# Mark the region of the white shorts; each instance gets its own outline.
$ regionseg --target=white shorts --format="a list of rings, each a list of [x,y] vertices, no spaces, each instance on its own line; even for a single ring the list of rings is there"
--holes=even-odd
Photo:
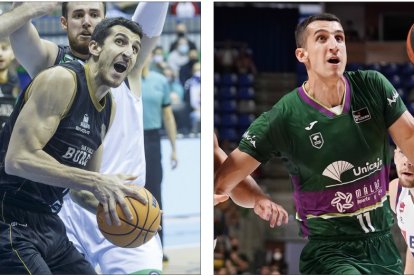
[[[95,268],[99,265],[100,271],[104,274],[129,274],[140,271],[146,274],[151,274],[151,272],[162,271],[162,262],[163,254],[161,242],[158,234],[149,241],[141,246],[136,248],[124,248],[118,247],[107,241],[99,231],[96,220],[96,216],[72,201],[69,195],[64,196],[64,203],[59,215],[66,227],[68,238],[75,246]]]

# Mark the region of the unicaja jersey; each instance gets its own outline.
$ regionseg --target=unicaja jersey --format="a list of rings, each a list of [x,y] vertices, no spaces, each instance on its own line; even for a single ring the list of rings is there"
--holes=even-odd
[[[414,256],[414,225],[413,221],[414,211],[414,204],[412,195],[410,189],[402,187],[401,189],[401,193],[399,194],[395,208],[398,224],[404,238],[408,247]]]
[[[300,223],[302,235],[321,239],[328,238],[338,239],[361,236],[369,233],[389,230],[393,220],[387,196],[389,175],[390,153],[387,130],[401,115],[406,109],[401,99],[396,91],[383,75],[374,71],[358,71],[344,73],[345,89],[342,112],[337,115],[310,98],[301,86],[286,95],[267,112],[263,113],[248,129],[240,142],[239,149],[263,163],[275,156],[281,157],[288,170],[293,185],[296,216]]]
[[[43,150],[55,159],[60,163],[69,166],[85,169],[88,162],[96,150],[101,144],[109,125],[112,103],[110,94],[106,95],[99,103],[95,98],[91,96],[88,86],[83,65],[77,61],[68,63],[58,65],[64,67],[76,73],[77,91],[71,106],[66,116],[62,119],[53,136],[45,146]],[[16,107],[11,116],[10,120],[5,126],[1,134],[1,147],[0,158],[1,162],[0,171],[0,191],[5,193],[2,199],[2,203],[9,204],[20,208],[47,212],[58,213],[61,207],[63,195],[67,193],[68,189],[52,186],[28,180],[17,176],[9,175],[5,172],[4,163],[5,157],[13,128],[17,118],[26,101],[27,94],[32,84],[29,84],[28,88],[20,95]]]

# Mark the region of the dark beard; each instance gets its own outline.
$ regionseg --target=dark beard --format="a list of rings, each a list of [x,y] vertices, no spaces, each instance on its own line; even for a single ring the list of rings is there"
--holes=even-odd
[[[69,45],[72,51],[73,52],[78,53],[82,55],[88,55],[89,53],[89,49],[87,44],[86,47],[82,44],[78,44],[77,45],[76,40],[73,40],[69,39]]]

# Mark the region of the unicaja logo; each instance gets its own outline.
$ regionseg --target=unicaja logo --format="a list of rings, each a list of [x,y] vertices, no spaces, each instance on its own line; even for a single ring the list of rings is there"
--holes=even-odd
[[[349,209],[353,207],[352,199],[352,195],[351,193],[347,193],[345,194],[339,191],[335,193],[335,196],[331,202],[331,205],[337,208],[337,210],[341,213],[345,212],[348,208]]]
[[[331,163],[323,172],[322,174],[330,178],[338,181],[342,183],[341,178],[342,173],[351,169],[355,167],[350,163],[346,161],[336,161],[332,163]]]

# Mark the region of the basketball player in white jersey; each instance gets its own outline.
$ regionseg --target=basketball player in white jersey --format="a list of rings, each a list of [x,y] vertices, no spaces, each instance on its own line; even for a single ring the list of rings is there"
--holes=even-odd
[[[405,265],[404,274],[414,274],[414,166],[397,146],[394,153],[394,161],[396,166],[398,177],[390,182],[389,187],[390,202],[392,210],[396,213],[398,225],[406,242],[407,246]]]
[[[140,186],[145,186],[145,162],[143,136],[143,126],[141,92],[141,72],[146,58],[156,45],[163,28],[168,8],[168,3],[158,2],[140,2],[132,18],[141,25],[144,35],[141,41],[141,47],[135,67],[128,77],[128,85],[124,82],[117,88],[111,90],[117,107],[117,111],[112,126],[104,140],[103,147],[104,148],[101,169],[101,173],[124,173],[139,176],[133,183]],[[80,252],[84,253],[86,258],[95,268],[98,264],[103,274],[160,274],[162,269],[162,248],[158,235],[143,245],[137,248],[120,248],[113,245],[102,236],[97,227],[95,214],[89,213],[72,201],[70,197],[66,197],[63,209],[59,214],[66,226],[69,238],[75,245]],[[35,27],[31,24],[30,19],[47,14],[54,8],[54,4],[50,3],[26,3],[15,5],[14,9],[0,17],[0,35],[9,35],[12,42],[13,49],[19,62],[25,67],[31,77],[55,63],[61,52],[61,47],[51,42],[40,38]],[[63,29],[67,31],[70,47],[65,57],[83,60],[90,54],[83,51],[95,26],[104,18],[105,8],[103,2],[70,2],[66,4],[67,10],[61,20]],[[85,192],[79,195],[88,200],[96,200],[91,194]]]

